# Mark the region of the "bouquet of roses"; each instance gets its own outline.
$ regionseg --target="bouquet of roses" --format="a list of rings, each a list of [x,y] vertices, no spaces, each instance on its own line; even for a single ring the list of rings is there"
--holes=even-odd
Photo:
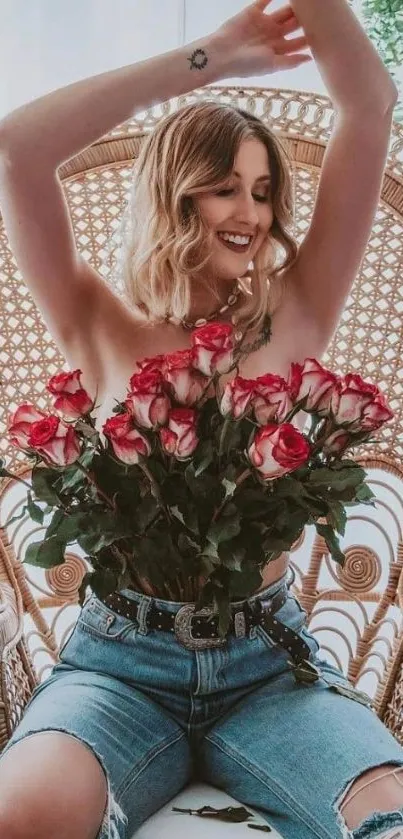
[[[345,453],[394,417],[379,389],[356,374],[336,376],[312,357],[291,365],[288,379],[269,373],[251,380],[239,376],[239,360],[248,348],[236,347],[232,325],[212,322],[191,332],[191,349],[142,360],[130,380],[127,399],[117,404],[99,434],[91,413],[95,404],[80,384],[80,370],[54,375],[46,387],[53,396],[55,413],[44,413],[26,402],[11,415],[7,429],[12,443],[34,461],[25,512],[42,525],[46,515],[53,514],[43,539],[28,545],[26,563],[47,568],[63,563],[66,545],[77,542],[84,551],[91,570],[85,574],[79,593],[82,604],[88,585],[100,598],[115,590],[133,588],[171,600],[197,600],[197,610],[209,604],[219,616],[219,633],[224,635],[229,625],[231,599],[248,598],[261,584],[263,567],[293,546],[307,525],[313,525],[326,542],[333,559],[342,566],[345,559],[335,532],[344,536],[347,506],[361,503],[374,505],[374,496],[365,482],[366,472]],[[290,421],[302,410],[308,414],[309,429],[302,434]],[[0,475],[14,477],[0,461]],[[221,376],[231,372],[235,374],[222,385]]]

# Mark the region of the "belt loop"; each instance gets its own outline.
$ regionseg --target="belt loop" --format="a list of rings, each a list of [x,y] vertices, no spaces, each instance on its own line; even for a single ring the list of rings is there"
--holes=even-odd
[[[139,624],[138,633],[145,635],[147,635],[149,631],[147,624],[147,617],[149,609],[152,604],[152,597],[143,594],[138,605],[136,620],[137,620]]]

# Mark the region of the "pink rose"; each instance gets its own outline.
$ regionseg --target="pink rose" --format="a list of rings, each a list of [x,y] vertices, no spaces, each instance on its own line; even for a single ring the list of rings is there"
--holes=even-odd
[[[349,373],[338,381],[337,386],[333,394],[331,407],[336,423],[340,425],[348,423],[348,431],[372,431],[378,429],[386,422],[393,418],[394,414],[389,407],[384,396],[380,392],[376,385],[366,382],[357,374]]]
[[[168,354],[163,358],[162,365],[162,372],[164,380],[169,384],[172,394],[175,400],[183,405],[190,406],[194,405],[200,398],[206,386],[206,377],[192,367],[193,357],[193,350],[184,350]]]
[[[216,372],[220,374],[228,372],[232,365],[234,345],[233,328],[232,324],[228,324],[216,322],[213,322],[193,330],[192,335],[193,357],[193,366],[200,371],[206,376],[211,376]]]
[[[196,434],[196,428],[197,416],[195,410],[188,408],[180,408],[169,411],[168,427],[161,428],[159,432],[161,441],[163,448],[168,454],[173,455],[179,459],[185,459],[191,455],[196,448],[199,442]]]
[[[161,354],[151,357],[147,357],[137,362],[138,367],[140,368],[141,372],[162,372],[162,369],[165,358],[165,354]]]
[[[253,407],[256,420],[260,425],[264,425],[270,422],[281,422],[293,407],[287,383],[283,377],[273,374],[267,374],[257,378],[255,385],[255,395],[253,401]]]
[[[33,423],[31,426],[28,442],[30,448],[37,450],[44,460],[50,461],[51,465],[63,466],[67,466],[75,462],[81,454],[80,441],[76,433],[72,427],[67,425],[58,417],[54,415],[49,415]]]
[[[324,441],[322,445],[323,452],[326,456],[334,454],[341,454],[347,445],[352,442],[352,435],[342,429],[338,429],[329,435]]]
[[[325,416],[329,414],[330,406],[333,394],[338,378],[337,376],[326,369],[314,358],[307,358],[302,365],[298,363],[292,363],[288,380],[288,385],[294,404],[301,400],[304,397],[308,397],[304,410],[308,412],[316,413],[320,416]]]
[[[144,428],[151,428],[165,423],[167,419],[170,403],[169,398],[164,391],[164,384],[161,372],[149,372],[146,370],[138,374],[134,374],[130,380],[130,390],[129,395],[124,403],[132,415],[136,423]]]
[[[308,442],[300,432],[290,423],[285,423],[279,426],[272,424],[266,425],[258,430],[248,451],[250,461],[265,479],[275,479],[298,468],[308,460],[310,453],[310,447]]]
[[[238,419],[247,412],[254,394],[255,380],[249,380],[237,375],[232,381],[228,382],[225,386],[220,405],[220,411],[223,416],[232,415],[234,419]]]
[[[31,432],[31,428],[33,424],[47,417],[46,413],[37,409],[37,408],[29,403],[23,403],[14,413],[10,415],[7,425],[7,431],[12,445],[22,449],[29,448],[29,437]]]
[[[83,416],[92,410],[94,406],[94,402],[82,387],[80,379],[82,372],[79,368],[71,372],[62,372],[52,377],[47,384],[47,388],[48,392],[57,397],[54,403],[55,409],[59,411],[65,416],[72,419],[76,419]]]
[[[107,419],[102,429],[106,437],[110,440],[114,453],[119,460],[126,464],[130,465],[137,464],[140,456],[147,457],[150,453],[151,447],[148,441],[133,425],[133,419],[130,413],[119,414],[111,418]]]

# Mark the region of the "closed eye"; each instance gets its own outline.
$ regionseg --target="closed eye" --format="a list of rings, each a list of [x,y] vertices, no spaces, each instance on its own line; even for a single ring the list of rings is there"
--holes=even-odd
[[[262,195],[254,194],[253,196],[254,200],[258,201],[259,202],[268,202],[269,198],[269,194]],[[215,194],[220,197],[225,197],[229,195],[234,192],[234,189],[228,188],[229,189],[224,189],[219,191]]]

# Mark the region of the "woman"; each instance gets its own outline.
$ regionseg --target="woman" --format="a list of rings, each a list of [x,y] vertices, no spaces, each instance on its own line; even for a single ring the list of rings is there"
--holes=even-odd
[[[379,197],[397,91],[381,61],[344,0],[297,0],[270,15],[266,0],[257,0],[206,38],[153,59],[73,84],[14,111],[0,123],[0,205],[13,254],[48,326],[70,365],[83,371],[83,385],[93,394],[98,386],[99,429],[117,399],[123,399],[135,359],[189,346],[189,326],[201,318],[224,320],[235,316],[238,331],[256,339],[266,310],[272,313],[272,340],[247,358],[241,372],[251,378],[269,370],[285,375],[291,362],[323,354],[333,334],[364,252]],[[14,839],[129,837],[149,815],[171,799],[194,775],[220,787],[246,805],[258,807],[285,839],[344,836],[353,839],[396,839],[403,836],[403,751],[375,714],[365,696],[351,686],[342,674],[319,656],[319,645],[305,627],[305,613],[289,589],[286,555],[266,567],[259,590],[248,601],[233,602],[234,622],[223,646],[214,646],[209,638],[195,646],[189,625],[186,645],[174,617],[188,605],[125,589],[110,605],[90,596],[51,676],[37,691],[0,761],[0,833]],[[286,161],[277,140],[263,124],[244,112],[208,103],[186,108],[161,123],[145,144],[134,179],[133,217],[123,269],[131,310],[118,300],[76,250],[57,170],[59,165],[146,106],[220,79],[269,73],[302,65],[309,45],[338,113],[326,156],[312,223],[299,250],[286,230],[290,219],[290,184]],[[257,604],[294,635],[321,676],[313,684],[296,683],[278,634],[238,619]],[[245,277],[252,262],[250,295],[237,278]],[[276,262],[280,245],[286,253],[282,263]],[[304,35],[286,39],[302,27]]]

